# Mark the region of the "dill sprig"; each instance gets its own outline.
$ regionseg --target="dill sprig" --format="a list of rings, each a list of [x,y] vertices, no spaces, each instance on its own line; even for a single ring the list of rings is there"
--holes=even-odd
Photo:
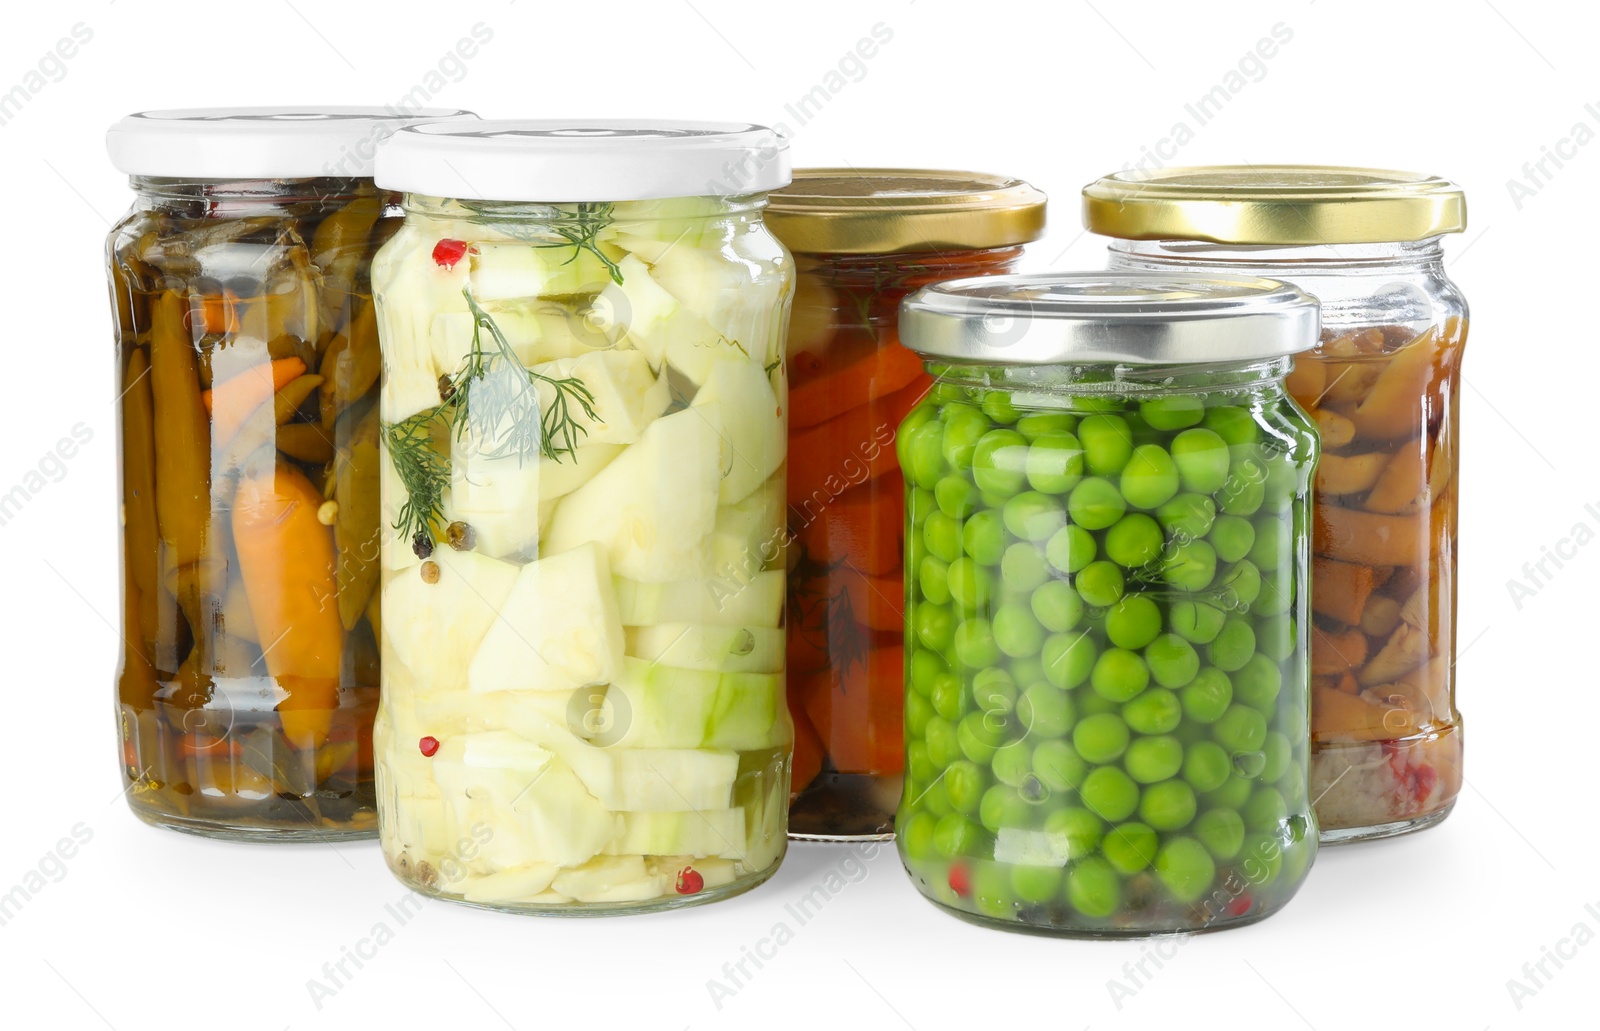
[[[617,264],[598,247],[598,235],[613,222],[613,205],[609,203],[582,202],[576,205],[571,219],[552,226],[553,231],[563,238],[564,242],[554,242],[534,245],[539,248],[572,247],[574,252],[563,264],[570,264],[585,250],[595,256],[606,268],[611,279],[617,284],[623,284],[623,277]]]
[[[434,447],[433,426],[441,410],[437,407],[423,410],[395,424],[383,423],[385,442],[397,474],[408,496],[398,514],[393,527],[409,540],[423,533],[433,540],[435,528],[443,523],[443,493],[450,480],[449,460]]]

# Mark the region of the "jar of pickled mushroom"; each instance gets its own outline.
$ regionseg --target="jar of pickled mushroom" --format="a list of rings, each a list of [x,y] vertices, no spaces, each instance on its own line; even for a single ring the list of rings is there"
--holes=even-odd
[[[902,784],[903,623],[902,558],[903,493],[893,442],[895,428],[931,386],[920,359],[900,345],[897,328],[900,301],[917,287],[943,280],[1013,271],[1026,244],[1044,231],[1045,197],[1018,179],[970,173],[897,169],[799,169],[792,184],[773,196],[768,218],[774,232],[796,256],[798,282],[789,336],[790,432],[788,495],[788,696],[796,731],[790,822],[791,837],[830,840],[889,837]]]
[[[369,272],[372,253],[399,225],[398,198],[374,187],[372,154],[387,134],[405,123],[470,113],[429,110],[402,117],[379,107],[149,111],[122,119],[107,134],[112,163],[130,176],[137,199],[107,240],[119,393],[124,653],[117,688],[125,792],[136,815],[150,823],[217,837],[257,840],[312,840],[372,836],[376,831],[371,728],[378,701],[378,346]]]
[[[997,927],[1086,937],[1132,936],[1225,928],[1261,919],[1285,905],[1304,878],[1318,843],[1308,790],[1308,534],[1316,433],[1284,388],[1292,354],[1314,346],[1316,303],[1295,288],[1271,280],[1083,272],[970,279],[925,287],[902,305],[901,334],[939,381],[901,426],[896,448],[907,484],[906,783],[897,818],[899,853],[921,892],[952,913]]]
[[[1441,238],[1466,226],[1462,190],[1436,177],[1383,170],[1287,166],[1169,169],[1152,177],[1108,176],[1084,189],[1086,225],[1110,237],[1112,268],[1259,275],[1289,280],[1320,299],[1322,341],[1298,361],[1287,388],[1316,421],[1324,450],[1316,479],[1312,606],[1313,790],[1323,841],[1377,839],[1431,826],[1446,818],[1462,786],[1461,718],[1455,704],[1459,377],[1467,326],[1467,303],[1445,273]]]
[[[383,687],[376,736],[382,850],[393,873],[416,890],[467,904],[523,912],[590,914],[658,909],[723,899],[770,877],[784,853],[792,730],[784,703],[784,474],[787,392],[783,345],[794,280],[790,256],[762,224],[766,191],[790,181],[786,143],[762,126],[712,123],[487,121],[428,125],[397,133],[381,154],[377,182],[404,193],[405,224],[375,259],[373,278],[384,364],[381,388]]]

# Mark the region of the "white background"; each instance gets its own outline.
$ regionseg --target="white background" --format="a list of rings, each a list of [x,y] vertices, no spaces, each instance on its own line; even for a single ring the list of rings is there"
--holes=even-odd
[[[1600,530],[1594,304],[1600,144],[1561,144],[1570,158],[1517,204],[1506,183],[1576,130],[1600,133],[1596,14],[1584,4],[1371,2],[991,3],[668,1],[630,5],[459,0],[373,4],[74,1],[12,6],[0,40],[0,93],[20,82],[77,22],[93,36],[0,131],[5,428],[0,494],[19,482],[80,421],[94,437],[4,528],[1,894],[43,866],[54,878],[0,929],[0,1009],[6,1027],[474,1027],[551,1028],[982,1027],[1479,1028],[1593,1027],[1600,969],[1595,772],[1598,545],[1586,545],[1518,608],[1506,583],[1582,524]],[[1136,161],[1185,119],[1196,135],[1166,163],[1307,161],[1410,168],[1452,177],[1468,190],[1471,225],[1447,247],[1475,318],[1465,364],[1459,694],[1466,721],[1468,783],[1453,817],[1434,831],[1390,842],[1325,850],[1296,901],[1262,925],[1182,941],[1162,970],[1117,1005],[1108,987],[1149,945],[1060,941],[981,930],[947,917],[917,896],[889,847],[858,869],[842,848],[796,847],[771,883],[735,901],[662,916],[584,921],[519,918],[430,903],[402,927],[384,909],[404,896],[372,844],[284,847],[221,845],[142,826],[121,802],[112,706],[116,611],[113,368],[101,242],[131,197],[104,155],[103,129],[129,110],[203,104],[390,103],[409,93],[479,21],[494,37],[433,100],[490,116],[625,115],[787,122],[797,163],[975,168],[1025,177],[1052,196],[1051,232],[1031,250],[1032,268],[1097,268],[1103,245],[1079,232],[1078,189],[1093,177]],[[1198,129],[1183,107],[1216,86],[1278,22],[1294,34],[1218,116]],[[787,111],[881,21],[893,38],[803,127]],[[394,936],[317,1007],[306,985],[382,921]],[[707,985],[783,920],[795,935],[717,1007]],[[803,927],[784,908],[840,868],[859,877]],[[1506,983],[1556,947],[1571,957],[1517,1007]],[[62,864],[49,856],[78,824],[93,837]]]

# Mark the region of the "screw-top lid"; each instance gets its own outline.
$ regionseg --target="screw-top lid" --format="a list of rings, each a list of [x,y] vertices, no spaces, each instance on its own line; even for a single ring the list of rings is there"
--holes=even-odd
[[[796,170],[793,183],[772,195],[766,220],[770,228],[792,251],[806,253],[862,254],[993,248],[1019,245],[1041,237],[1045,224],[1046,196],[1022,180],[984,173],[892,168],[820,168]]]
[[[377,184],[388,189],[446,198],[540,202],[624,201],[693,196],[723,196],[767,192],[791,181],[788,142],[771,128],[747,123],[685,122],[598,119],[578,121],[532,120],[497,120],[419,125],[396,133],[382,153],[377,172]]]
[[[107,132],[107,146],[113,165],[126,174],[204,180],[310,178],[314,177],[369,178],[373,173],[375,156],[386,137],[403,126],[441,119],[475,119],[473,112],[453,109],[421,109],[408,113],[380,107],[311,107],[289,108],[247,107],[182,109],[139,112],[121,119]]]
[[[1318,342],[1319,318],[1316,300],[1291,285],[1270,279],[1213,277],[1141,272],[1085,272],[974,277],[925,286],[902,303],[899,325],[901,342],[924,357],[951,362],[1045,365],[1090,363],[1189,364],[1272,359],[1308,350]]]
[[[1245,165],[1171,168],[1149,173],[1125,172],[1105,176],[1083,188],[1084,223],[1091,232],[1112,237],[1141,240],[1192,240],[1241,245],[1314,245],[1416,241],[1466,228],[1465,196],[1459,186],[1435,176],[1399,171],[1328,166]]]

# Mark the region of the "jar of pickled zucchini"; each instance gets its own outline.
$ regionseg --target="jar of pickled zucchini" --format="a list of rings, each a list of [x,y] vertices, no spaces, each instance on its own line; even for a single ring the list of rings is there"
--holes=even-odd
[[[380,156],[378,183],[404,192],[405,224],[375,259],[373,278],[384,364],[381,389],[383,688],[376,735],[382,849],[393,873],[416,890],[467,904],[523,912],[589,914],[651,910],[717,900],[749,889],[771,875],[784,853],[792,730],[784,703],[783,556],[786,384],[783,343],[794,282],[791,258],[761,221],[766,191],[790,181],[786,143],[765,127],[716,123],[490,122],[427,125],[397,133]]]
[[[897,818],[899,851],[919,890],[955,915],[1004,928],[1093,938],[1211,930],[1261,920],[1284,905],[1302,882],[1318,844],[1308,789],[1308,541],[1316,433],[1283,384],[1293,354],[1315,345],[1316,303],[1293,287],[1275,281],[1129,273],[1081,273],[973,278],[923,288],[902,305],[902,337],[939,381],[901,426],[897,446],[907,485],[906,783]]]
[[[1467,303],[1445,273],[1441,238],[1466,227],[1462,190],[1437,177],[1381,170],[1287,166],[1169,169],[1152,177],[1108,176],[1084,189],[1087,228],[1112,237],[1111,268],[1269,276],[1293,282],[1321,301],[1322,341],[1298,361],[1287,387],[1319,427],[1324,451],[1316,480],[1312,608],[1313,790],[1324,842],[1386,837],[1431,826],[1447,816],[1462,786],[1461,717],[1455,706],[1457,509],[1460,368],[1467,327]]]
[[[114,166],[130,175],[136,202],[108,238],[121,430],[120,480],[124,651],[117,686],[122,764],[132,810],[146,822],[228,839],[307,840],[372,836],[376,831],[371,730],[378,696],[378,347],[369,273],[371,256],[399,225],[397,197],[376,189],[371,178],[373,153],[387,134],[406,123],[470,113],[430,110],[403,117],[382,108],[296,108],[158,111],[133,115],[112,126],[107,143]]]
[[[899,344],[897,325],[900,301],[929,282],[1013,271],[1026,243],[1042,235],[1045,196],[1019,180],[982,174],[900,169],[816,169],[796,171],[794,183],[773,196],[768,218],[774,232],[796,256],[798,282],[789,337],[790,399],[788,665],[790,710],[796,730],[790,825],[791,837],[830,840],[889,837],[902,784],[903,489],[893,445],[894,429],[931,386],[920,359]]]

